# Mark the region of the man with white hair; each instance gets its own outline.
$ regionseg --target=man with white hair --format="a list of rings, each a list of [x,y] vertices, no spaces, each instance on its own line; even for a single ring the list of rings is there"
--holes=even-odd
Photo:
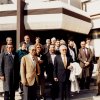
[[[66,43],[62,38],[60,41],[60,45],[66,45]]]
[[[43,47],[43,51],[45,55],[46,54],[49,52],[49,47],[51,42],[50,39],[46,39],[46,43]]]
[[[40,67],[39,66],[37,57],[35,56],[36,52],[36,49],[34,45],[30,45],[29,48],[29,54],[26,55],[22,57],[21,62],[20,72],[21,76],[21,81],[23,85],[23,91],[24,93],[23,100],[36,100],[37,96],[36,98],[37,83],[37,80],[36,82],[37,78],[37,75],[41,74],[40,73]]]
[[[51,44],[55,45],[56,41],[56,38],[54,37],[52,38],[51,39]]]
[[[71,65],[70,64],[72,60],[71,60],[70,56],[67,55],[67,47],[65,45],[61,45],[60,48],[60,52],[61,54],[56,56],[55,58],[54,65],[54,80],[59,82],[59,92],[60,100],[65,100],[63,99],[67,100],[70,100],[70,79],[69,81],[70,71]]]

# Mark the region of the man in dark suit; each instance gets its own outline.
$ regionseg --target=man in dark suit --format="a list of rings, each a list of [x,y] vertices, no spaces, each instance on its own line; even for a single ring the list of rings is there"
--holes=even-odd
[[[55,45],[55,54],[58,55],[60,54],[59,48],[60,46],[60,41],[61,40],[57,39]]]
[[[47,75],[47,79],[50,84],[48,85],[51,85],[51,94],[52,100],[55,100],[55,98],[57,95],[55,91],[57,90],[56,85],[57,87],[56,82],[54,82],[53,74],[54,68],[54,60],[56,56],[55,51],[55,47],[52,43],[49,47],[49,51],[46,55],[47,60],[46,63],[47,61],[46,67]]]
[[[12,44],[12,38],[11,37],[7,37],[6,40],[6,44],[2,45],[1,48],[1,53],[5,52],[6,50],[6,45],[8,44]],[[1,97],[4,93],[3,89],[1,92],[0,90],[0,95]]]
[[[45,64],[46,58],[44,54],[42,52],[42,48],[41,44],[37,44],[35,45],[36,49],[36,55],[38,59],[38,61],[40,68],[40,72],[41,72],[38,78],[39,78],[39,85],[40,89],[39,94],[40,97],[38,98],[45,100],[45,78],[44,73],[46,72],[45,69]]]
[[[85,89],[89,89],[90,85],[90,75],[91,77],[89,70],[90,72],[89,68],[90,69],[92,62],[93,56],[93,52],[92,54],[91,49],[87,48],[86,49],[86,45],[85,41],[82,41],[81,44],[81,48],[79,50],[78,58],[80,62],[80,65],[82,69],[82,77],[80,81],[80,88],[82,89],[87,88]]]
[[[47,62],[47,67],[46,68],[48,81],[52,83],[53,79],[53,74],[54,64],[54,60],[56,56],[55,53],[55,46],[54,45],[50,45],[49,50],[50,51],[46,54]]]
[[[61,54],[56,56],[55,58],[54,65],[54,80],[59,82],[59,92],[60,100],[64,100],[65,97],[65,100],[70,100],[70,82],[69,78],[70,74],[70,68],[71,68],[70,64],[72,60],[71,59],[67,54],[67,47],[65,45],[61,45],[60,48],[60,52]]]
[[[15,90],[17,89],[16,86],[17,84],[14,83],[19,83],[17,79],[18,79],[19,75],[18,77],[17,68],[16,62],[15,64],[16,59],[15,55],[12,54],[13,49],[13,45],[12,44],[8,44],[7,46],[6,44],[6,52],[0,54],[0,79],[3,81],[4,85],[3,83],[4,87],[4,100],[15,100]]]

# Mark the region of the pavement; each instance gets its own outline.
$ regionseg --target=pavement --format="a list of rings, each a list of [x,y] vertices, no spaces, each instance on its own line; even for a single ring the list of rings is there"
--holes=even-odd
[[[97,90],[97,86],[91,86],[90,90],[83,90],[78,93],[75,93],[71,95],[71,100],[100,100],[100,96],[96,96]],[[17,91],[16,93],[15,100],[21,100],[21,97]],[[1,98],[0,96],[0,100],[4,100],[4,99],[3,95]],[[50,96],[49,98],[48,96],[46,100],[51,100]],[[46,94],[49,94],[49,90],[48,91],[47,89]],[[59,98],[55,100],[61,100]]]
[[[100,96],[95,96],[96,94],[96,90],[94,89],[90,90],[79,91],[81,92],[79,93],[75,93],[72,97],[71,95],[71,100],[100,100]],[[17,91],[16,94],[15,100],[21,100],[21,97]],[[0,97],[0,100],[4,100],[3,97],[4,96]],[[49,97],[45,100],[51,100]],[[59,100],[61,99],[56,99]]]

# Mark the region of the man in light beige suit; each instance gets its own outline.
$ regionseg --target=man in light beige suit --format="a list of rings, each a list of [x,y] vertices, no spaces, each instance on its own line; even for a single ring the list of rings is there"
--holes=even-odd
[[[86,44],[85,41],[82,41],[81,44],[81,48],[79,50],[78,58],[80,62],[80,65],[82,69],[82,77],[80,81],[80,88],[82,89],[87,88],[85,89],[89,89],[90,85],[90,77],[91,79],[90,75],[91,77],[89,70],[90,72],[89,68],[90,69],[92,62],[93,56],[92,51],[88,48],[86,48]]]
[[[40,69],[38,63],[37,57],[35,56],[36,52],[35,46],[34,45],[30,45],[29,50],[29,54],[28,54],[23,57],[22,56],[21,63],[20,71],[21,77],[21,81],[23,85],[23,91],[24,93],[23,100],[36,100],[37,81],[36,82],[37,78],[36,78],[40,73]]]

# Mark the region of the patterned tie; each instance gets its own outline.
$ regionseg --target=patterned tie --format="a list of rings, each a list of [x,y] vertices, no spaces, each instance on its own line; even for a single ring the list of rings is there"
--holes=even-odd
[[[9,54],[9,56],[12,62],[14,61],[14,59],[12,55],[13,54]]]
[[[66,70],[67,62],[66,57],[65,55],[63,60],[64,66]]]

